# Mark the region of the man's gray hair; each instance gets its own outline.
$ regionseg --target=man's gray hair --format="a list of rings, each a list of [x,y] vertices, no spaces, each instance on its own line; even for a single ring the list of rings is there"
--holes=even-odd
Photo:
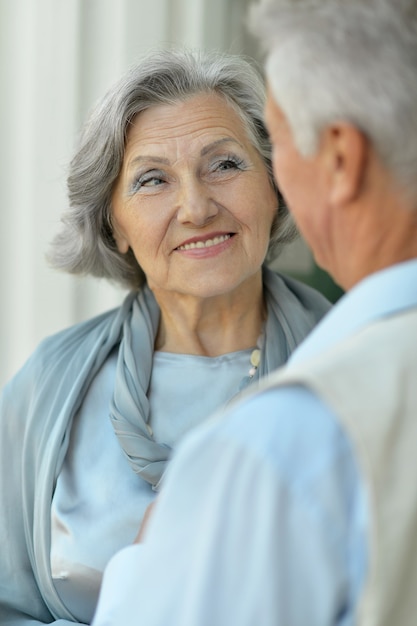
[[[417,0],[262,0],[251,11],[249,20],[253,31],[263,43],[266,54],[266,73],[273,97],[286,116],[298,148],[305,156],[315,151],[322,129],[336,121],[346,121],[353,124],[367,136],[384,164],[413,197],[417,199]]]
[[[282,244],[295,236],[295,228],[273,180],[270,143],[263,119],[265,93],[264,84],[259,73],[249,61],[238,56],[219,53],[200,53],[183,50],[167,50],[153,52],[132,68],[121,78],[98,104],[85,125],[79,147],[70,165],[68,180],[69,208],[64,215],[62,229],[52,243],[49,261],[56,267],[73,273],[90,274],[111,279],[131,288],[139,288],[146,279],[131,250],[126,255],[118,252],[112,233],[111,220],[112,210],[111,199],[114,186],[122,167],[127,130],[135,115],[157,104],[174,104],[200,93],[217,93],[226,99],[238,113],[243,121],[250,140],[262,156],[277,194],[277,213],[272,227],[268,258],[277,254]]]

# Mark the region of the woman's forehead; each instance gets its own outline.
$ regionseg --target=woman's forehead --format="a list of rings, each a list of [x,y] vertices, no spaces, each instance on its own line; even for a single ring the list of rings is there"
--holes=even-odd
[[[155,144],[162,144],[183,139],[207,142],[211,137],[213,141],[225,137],[229,137],[242,144],[247,144],[249,139],[244,122],[233,106],[223,97],[215,93],[201,93],[171,104],[156,104],[137,114],[132,120],[128,127],[126,139],[126,152],[133,148]]]

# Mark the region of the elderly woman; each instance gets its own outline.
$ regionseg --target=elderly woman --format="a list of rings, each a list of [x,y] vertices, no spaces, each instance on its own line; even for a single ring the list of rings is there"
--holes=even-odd
[[[134,540],[147,507],[154,500],[171,450],[183,434],[259,377],[280,366],[330,306],[322,296],[306,286],[272,272],[265,264],[294,233],[272,178],[269,142],[262,119],[264,92],[262,82],[250,64],[238,57],[161,51],[144,60],[117,83],[91,115],[74,158],[68,180],[70,207],[50,255],[54,265],[69,272],[107,277],[131,289],[121,307],[48,338],[2,392],[0,454],[8,473],[0,476],[1,518],[0,617],[8,625],[89,623],[94,611],[103,570],[111,555]]]

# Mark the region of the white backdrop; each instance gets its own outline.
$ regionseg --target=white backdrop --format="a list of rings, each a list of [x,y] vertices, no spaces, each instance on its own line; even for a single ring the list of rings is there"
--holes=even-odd
[[[66,202],[66,167],[72,153],[81,124],[91,106],[123,71],[150,48],[179,42],[192,47],[221,49],[252,54],[255,46],[243,27],[248,0],[0,0],[0,71],[1,89],[0,108],[1,130],[0,156],[0,264],[0,386],[22,364],[42,337],[119,303],[125,294],[104,281],[74,278],[48,268],[44,256]]]

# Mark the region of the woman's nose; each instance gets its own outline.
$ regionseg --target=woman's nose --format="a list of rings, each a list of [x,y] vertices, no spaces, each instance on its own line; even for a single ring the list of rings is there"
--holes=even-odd
[[[219,209],[217,204],[212,197],[205,185],[196,181],[188,181],[181,186],[178,194],[177,203],[177,217],[178,221],[184,224],[190,224],[196,226],[202,226],[215,217],[218,213]]]

